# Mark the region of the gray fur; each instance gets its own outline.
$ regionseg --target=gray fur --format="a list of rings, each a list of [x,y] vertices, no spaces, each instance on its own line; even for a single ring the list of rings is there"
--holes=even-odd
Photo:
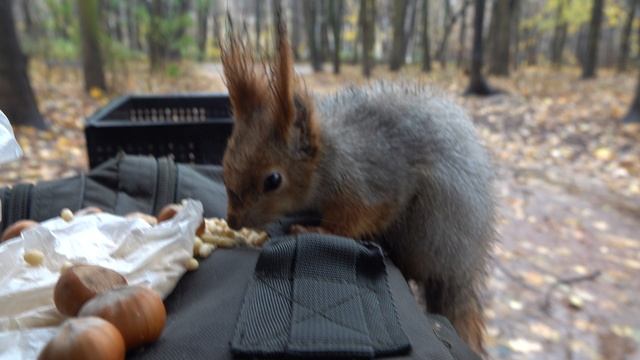
[[[490,248],[494,237],[494,197],[492,189],[492,171],[486,151],[479,142],[472,123],[463,109],[451,100],[431,90],[417,86],[377,83],[364,88],[348,88],[334,95],[317,100],[316,107],[323,145],[318,174],[309,204],[320,204],[338,189],[355,194],[367,205],[395,201],[397,212],[391,216],[395,220],[385,231],[380,241],[404,274],[425,284],[429,310],[452,317],[463,314],[469,306],[480,306],[479,291],[484,281]]]

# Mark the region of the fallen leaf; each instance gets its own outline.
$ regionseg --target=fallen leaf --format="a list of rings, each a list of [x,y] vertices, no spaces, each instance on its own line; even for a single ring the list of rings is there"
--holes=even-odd
[[[522,353],[526,353],[539,352],[542,350],[542,346],[539,342],[533,341],[528,340],[523,338],[517,338],[508,341],[508,347],[512,349],[513,351]]]

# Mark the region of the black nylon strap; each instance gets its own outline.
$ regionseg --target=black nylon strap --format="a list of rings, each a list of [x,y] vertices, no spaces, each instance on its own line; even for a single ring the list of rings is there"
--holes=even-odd
[[[299,356],[356,357],[371,358],[375,356],[405,353],[410,350],[409,342],[400,325],[394,303],[388,287],[386,269],[381,249],[375,244],[358,243],[353,240],[334,236],[311,234],[273,239],[262,252],[256,265],[254,276],[250,283],[232,341],[232,351],[237,354],[256,356]]]

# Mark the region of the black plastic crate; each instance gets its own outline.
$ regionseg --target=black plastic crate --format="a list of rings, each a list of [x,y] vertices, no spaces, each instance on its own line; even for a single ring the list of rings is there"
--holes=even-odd
[[[176,162],[204,164],[220,164],[222,159],[227,140],[231,133],[233,125],[230,113],[230,102],[227,94],[182,94],[178,95],[130,95],[121,97],[113,101],[87,119],[85,131],[90,167],[94,167],[123,151],[128,154],[163,156],[173,156]]]

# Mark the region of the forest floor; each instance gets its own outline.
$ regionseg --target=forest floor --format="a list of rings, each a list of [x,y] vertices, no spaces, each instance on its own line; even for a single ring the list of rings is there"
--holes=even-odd
[[[497,191],[500,201],[500,241],[496,246],[487,295],[488,343],[491,356],[496,359],[640,359],[640,127],[619,124],[634,91],[636,75],[602,71],[596,80],[581,81],[575,68],[557,72],[539,68],[529,68],[516,72],[508,79],[489,79],[493,85],[505,90],[504,94],[486,98],[461,97],[468,80],[462,73],[442,70],[426,76],[411,67],[398,74],[391,74],[381,67],[375,71],[376,78],[417,81],[443,88],[468,109],[495,161],[498,176]],[[52,125],[49,131],[38,131],[28,128],[16,128],[16,135],[26,155],[20,161],[0,167],[0,185],[66,177],[88,169],[83,131],[83,120],[115,95],[93,91],[90,96],[83,93],[81,72],[77,69],[48,69],[37,65],[32,67],[32,78],[42,112]],[[193,65],[186,64],[164,75],[151,77],[143,68],[132,66],[111,81],[120,93],[224,91],[218,64]],[[340,77],[330,73],[312,74],[306,66],[298,68],[309,88],[319,92],[329,92],[348,83],[364,83],[358,68],[345,66]]]

